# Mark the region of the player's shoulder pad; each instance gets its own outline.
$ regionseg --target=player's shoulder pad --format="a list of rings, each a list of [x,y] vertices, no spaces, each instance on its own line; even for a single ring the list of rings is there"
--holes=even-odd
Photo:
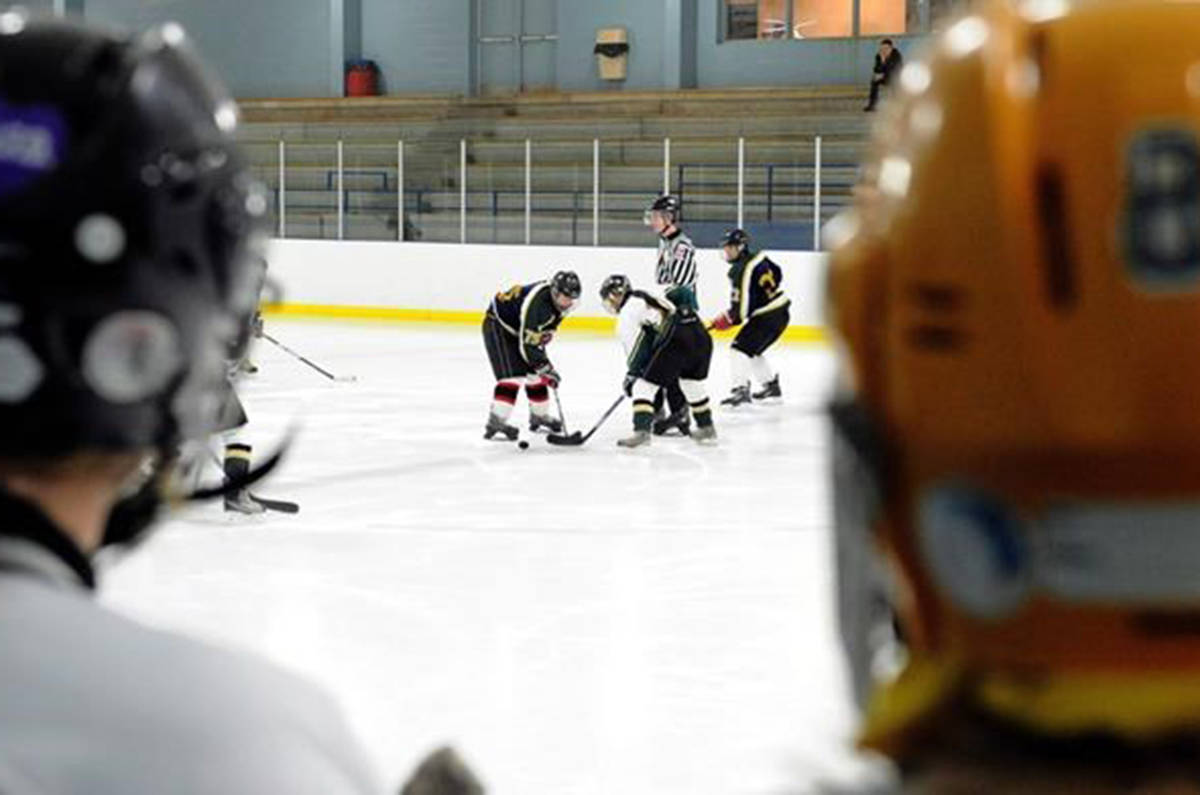
[[[636,297],[642,300],[650,307],[657,309],[666,313],[670,313],[674,311],[674,305],[664,296],[657,296],[639,289],[630,290],[631,297]]]

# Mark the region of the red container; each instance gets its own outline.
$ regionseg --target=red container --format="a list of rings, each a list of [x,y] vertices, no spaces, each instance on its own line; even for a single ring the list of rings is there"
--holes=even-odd
[[[374,61],[366,60],[351,61],[347,67],[345,78],[345,95],[351,97],[376,96],[379,92],[379,70]]]

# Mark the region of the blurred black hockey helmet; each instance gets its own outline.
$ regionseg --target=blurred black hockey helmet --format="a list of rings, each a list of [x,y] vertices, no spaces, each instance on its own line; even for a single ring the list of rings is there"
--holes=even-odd
[[[750,236],[746,231],[740,228],[732,228],[724,232],[721,237],[720,243],[721,247],[728,246],[748,247],[750,241]]]
[[[62,22],[28,21],[20,11],[0,12],[0,457],[56,456],[78,450],[169,450],[183,438],[202,436],[213,428],[224,383],[223,353],[247,307],[256,300],[246,265],[266,204],[231,137],[237,121],[236,106],[196,59],[179,25],[166,24],[136,39],[114,37]]]
[[[631,289],[630,280],[623,274],[614,274],[605,278],[599,290],[599,295],[606,310],[613,314],[618,313]]]
[[[623,274],[614,274],[605,278],[600,287],[599,295],[602,300],[609,300],[613,295],[626,293],[632,288],[629,279]]]
[[[581,294],[581,283],[577,274],[573,271],[560,271],[555,273],[551,280],[552,289],[559,294],[564,295],[574,300],[579,298]]]
[[[660,212],[672,222],[678,221],[681,217],[682,203],[678,196],[671,194],[664,194],[655,198],[644,214],[644,222],[648,225],[650,221],[650,214],[653,212]]]

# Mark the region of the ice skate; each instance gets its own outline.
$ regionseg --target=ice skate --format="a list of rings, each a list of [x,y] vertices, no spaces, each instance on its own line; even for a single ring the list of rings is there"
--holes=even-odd
[[[537,432],[543,429],[550,433],[554,433],[559,434],[563,432],[563,424],[560,419],[547,415],[539,415],[535,413],[530,413],[529,430],[532,432]]]
[[[503,441],[515,441],[519,434],[519,429],[516,427],[507,423],[495,414],[489,414],[483,438],[489,440],[493,439],[497,434],[501,434]]]
[[[265,506],[254,499],[246,489],[241,489],[224,497],[224,510],[228,513],[238,513],[250,515],[262,514],[267,510]]]
[[[680,410],[660,419],[655,419],[652,426],[652,431],[654,435],[659,436],[665,435],[673,429],[677,429],[681,435],[686,436],[690,435],[690,420],[686,408],[681,408]]]
[[[751,402],[750,390],[748,385],[743,385],[734,387],[729,396],[720,401],[722,406],[734,407]]]
[[[691,434],[691,438],[698,443],[708,445],[715,444],[717,439],[717,434],[714,426],[710,425],[706,426],[698,426]]]
[[[779,382],[779,376],[777,375],[763,385],[762,389],[752,394],[753,400],[762,400],[772,398],[781,398],[782,394]]]
[[[617,444],[622,447],[629,448],[634,448],[650,444],[651,439],[650,432],[646,430],[635,430],[631,436],[618,440]]]

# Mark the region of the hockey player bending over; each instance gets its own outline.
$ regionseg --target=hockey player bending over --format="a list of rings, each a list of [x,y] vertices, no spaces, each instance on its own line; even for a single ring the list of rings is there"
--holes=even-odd
[[[778,375],[765,357],[766,350],[777,341],[788,325],[790,300],[781,289],[782,269],[762,252],[755,253],[750,247],[750,236],[741,228],[726,231],[722,239],[723,254],[730,267],[728,274],[731,286],[730,308],[711,321],[711,328],[722,330],[742,325],[731,346],[731,395],[720,402],[724,405],[735,406],[750,402],[752,398],[758,400],[782,396]],[[750,394],[750,374],[762,385],[761,391]]]
[[[659,298],[632,288],[628,279],[620,274],[607,277],[600,288],[600,297],[608,312],[618,315],[618,332],[627,352],[627,372],[623,386],[625,393],[633,398],[633,435],[617,441],[621,447],[637,447],[649,444],[656,392],[668,384],[678,382],[698,426],[689,434],[697,442],[715,442],[716,434],[705,386],[712,353],[712,338],[697,317],[691,291],[684,287],[670,292],[671,299]]]
[[[581,282],[573,271],[558,271],[551,279],[513,287],[495,295],[485,315],[482,330],[488,356],[496,381],[491,407],[485,428],[484,439],[492,439],[498,435],[504,440],[515,440],[520,431],[508,421],[523,384],[530,407],[529,427],[531,431],[545,430],[554,433],[562,433],[561,419],[550,414],[548,389],[557,389],[561,379],[547,356],[546,348],[566,313],[570,311],[581,294]]]
[[[841,391],[833,407],[833,473],[841,633],[857,690],[867,704],[860,740],[898,762],[905,792],[1021,795],[1200,792],[1200,345],[1200,36],[1200,5],[1159,0],[1061,4],[993,2],[949,27],[927,50],[931,61],[910,66],[864,165],[877,187],[827,229],[832,247],[827,312],[844,352]],[[906,647],[896,655],[886,641],[892,618],[880,603],[894,611]]]
[[[210,795],[214,793],[321,793],[325,795],[370,795],[380,792],[336,705],[316,687],[259,659],[138,623],[97,603],[94,558],[101,548],[130,548],[170,505],[198,497],[182,492],[173,463],[181,443],[203,443],[215,429],[217,404],[226,382],[222,356],[238,318],[255,300],[246,268],[252,236],[267,205],[234,141],[235,106],[199,65],[178,25],[167,25],[133,41],[62,23],[28,21],[18,10],[0,10],[0,206],[0,649],[0,788],[6,793],[94,793],[98,795]]]

